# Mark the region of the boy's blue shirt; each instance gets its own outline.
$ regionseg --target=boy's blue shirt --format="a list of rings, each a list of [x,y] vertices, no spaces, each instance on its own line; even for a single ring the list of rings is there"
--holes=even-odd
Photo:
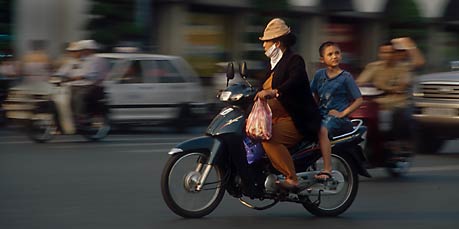
[[[330,110],[334,109],[340,112],[347,108],[354,100],[362,96],[360,91],[354,80],[352,75],[348,72],[343,70],[339,75],[330,80],[326,73],[326,68],[318,70],[315,74],[313,79],[311,83],[311,87],[312,93],[319,95],[319,107],[322,117],[326,117],[326,116]]]

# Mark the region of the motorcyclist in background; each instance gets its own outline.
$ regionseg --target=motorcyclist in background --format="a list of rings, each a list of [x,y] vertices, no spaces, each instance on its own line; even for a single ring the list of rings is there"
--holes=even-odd
[[[98,57],[95,55],[99,47],[97,43],[93,40],[81,40],[74,44],[80,59],[61,68],[67,68],[67,70],[63,69],[63,72],[67,71],[68,73],[67,78],[71,85],[71,99],[72,109],[78,125],[86,120],[87,111],[86,108],[90,101],[94,101],[103,97],[103,89],[101,84],[105,77],[108,68],[102,58]]]
[[[54,74],[54,76],[61,77],[65,81],[70,80],[68,79],[75,75],[75,70],[80,68],[80,53],[81,49],[77,43],[78,42],[71,42],[65,50],[66,52],[64,55],[63,60],[61,65]]]
[[[390,118],[389,123],[391,123],[392,129],[391,134],[394,138],[399,139],[409,140],[412,127],[409,123],[409,111],[407,108],[407,102],[412,79],[412,72],[425,64],[425,59],[413,40],[407,37],[393,39],[389,42],[381,45],[379,48],[379,60],[368,64],[356,80],[357,86],[363,86],[369,83],[384,93],[375,100],[379,106],[381,118],[386,117]],[[408,142],[404,141],[404,146],[408,146]],[[402,146],[396,146],[398,149]]]
[[[391,42],[383,44],[379,47],[379,60],[368,64],[356,80],[357,85],[362,86],[368,83],[370,83],[378,89],[384,91],[384,95],[377,99],[377,101],[382,109],[388,109],[390,110],[405,105],[407,94],[406,92],[410,86],[412,78],[411,75],[414,70],[424,65],[425,61],[423,56],[412,39],[406,37],[392,39]]]

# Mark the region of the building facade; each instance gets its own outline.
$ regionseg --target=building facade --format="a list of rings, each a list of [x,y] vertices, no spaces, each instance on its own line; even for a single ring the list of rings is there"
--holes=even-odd
[[[135,0],[134,4],[146,4],[150,6],[147,10],[140,7],[149,17],[143,22],[151,24],[147,32],[151,34],[147,46],[150,52],[183,56],[191,62],[201,76],[211,76],[215,69],[215,63],[232,60],[255,60],[256,68],[264,58],[261,44],[258,39],[262,32],[265,24],[273,17],[283,17],[297,35],[298,40],[295,48],[306,60],[309,74],[318,67],[319,56],[317,49],[322,41],[331,40],[339,42],[344,54],[344,67],[355,74],[367,63],[377,58],[377,46],[382,42],[398,35],[408,35],[414,38],[428,59],[427,70],[442,69],[450,60],[459,59],[459,17],[452,12],[448,13],[451,8],[458,10],[459,6],[451,0],[283,0],[236,0],[230,1],[216,0]],[[84,24],[88,21],[90,0],[75,1],[71,0],[17,0],[15,10],[15,47],[19,56],[27,51],[29,41],[39,39],[49,41],[47,49],[53,57],[58,56],[66,42],[85,38]]]

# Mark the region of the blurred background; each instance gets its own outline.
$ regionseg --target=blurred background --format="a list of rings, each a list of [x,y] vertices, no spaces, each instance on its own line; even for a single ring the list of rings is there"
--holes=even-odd
[[[455,141],[441,149],[445,138],[428,128],[418,132],[417,141],[427,154],[441,153],[441,157],[437,155],[418,155],[409,175],[401,179],[388,179],[382,170],[370,171],[375,178],[363,180],[358,199],[345,217],[330,219],[303,216],[304,210],[285,205],[266,214],[252,211],[234,201],[225,203],[211,220],[197,221],[181,221],[167,209],[162,200],[159,187],[162,169],[168,158],[166,152],[177,144],[205,132],[194,115],[184,120],[181,113],[163,128],[134,131],[127,125],[117,125],[118,131],[102,142],[89,142],[76,136],[62,136],[52,144],[33,144],[19,128],[3,128],[6,118],[3,107],[12,79],[24,78],[15,69],[28,53],[40,48],[54,64],[54,70],[64,58],[69,42],[92,38],[102,46],[101,52],[114,52],[116,47],[136,47],[143,53],[149,53],[181,56],[190,64],[206,87],[192,87],[216,99],[212,90],[226,84],[225,79],[218,81],[228,61],[247,61],[250,75],[254,79],[262,72],[268,59],[259,40],[267,23],[274,17],[282,17],[299,39],[293,49],[304,57],[310,78],[320,66],[318,48],[322,42],[329,40],[337,42],[343,51],[342,67],[357,77],[367,64],[378,59],[378,46],[393,38],[407,36],[412,38],[426,59],[426,64],[416,70],[416,75],[451,70],[451,63],[459,70],[459,0],[0,0],[0,228],[182,228],[186,227],[251,228],[265,228],[274,225],[289,225],[336,228],[458,228],[459,202],[459,150],[457,124],[459,112],[457,74],[452,77],[432,77],[438,85],[417,91],[419,100],[437,98],[430,108],[416,110],[435,116],[440,115],[443,125],[434,126],[438,132],[450,132]],[[124,93],[129,114],[144,115],[135,108],[159,108],[167,100],[166,108],[172,108],[173,99],[189,100],[191,94],[176,86],[163,87],[111,91]],[[204,109],[199,117],[211,118],[213,114]],[[407,171],[406,163],[401,163],[401,174]],[[191,130],[183,131],[189,122],[194,125]],[[218,112],[218,106],[203,107]],[[40,93],[40,100],[52,98]],[[146,103],[141,96],[155,101]],[[385,163],[386,156],[381,154],[381,163]],[[187,111],[188,106],[175,106]],[[136,92],[135,97],[125,92]],[[12,96],[22,97],[16,92]]]
[[[0,58],[12,57],[18,59],[30,50],[32,41],[42,41],[44,48],[51,58],[58,59],[69,42],[84,39],[93,39],[103,45],[105,51],[112,51],[115,46],[137,46],[144,52],[182,56],[189,61],[204,81],[212,77],[218,69],[216,63],[232,60],[246,60],[253,61],[249,68],[254,69],[263,68],[263,64],[266,59],[263,54],[262,45],[258,39],[268,21],[274,17],[283,17],[299,38],[295,48],[306,59],[309,76],[318,68],[318,55],[317,48],[324,40],[332,40],[339,43],[344,53],[343,67],[355,75],[368,63],[377,59],[377,45],[394,37],[411,36],[427,58],[427,64],[419,71],[428,72],[448,70],[450,61],[457,60],[459,55],[459,16],[456,12],[459,8],[459,1],[449,0],[230,0],[57,0],[0,0]]]

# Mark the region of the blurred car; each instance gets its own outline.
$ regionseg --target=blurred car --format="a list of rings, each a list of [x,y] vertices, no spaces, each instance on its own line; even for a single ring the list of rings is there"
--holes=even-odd
[[[107,60],[110,64],[110,70],[104,82],[105,91],[107,96],[110,110],[110,119],[113,123],[134,124],[149,124],[170,123],[179,129],[200,120],[205,120],[209,115],[209,103],[206,101],[204,89],[198,76],[188,63],[183,58],[176,56],[164,55],[129,53],[102,53],[97,55]]]
[[[459,137],[459,131],[457,131],[459,127],[459,71],[426,74],[418,77],[414,84],[413,91],[413,109],[412,116],[415,122],[414,140],[416,153],[434,153],[438,152],[446,140],[454,139]]]
[[[165,124],[178,129],[183,129],[192,124],[198,124],[202,121],[208,121],[214,113],[210,113],[211,106],[204,96],[204,90],[199,78],[189,64],[182,58],[177,56],[131,53],[99,53],[98,56],[106,60],[109,68],[106,78],[103,83],[107,101],[110,110],[109,119],[112,124],[149,125]],[[26,110],[32,108],[26,98],[35,96],[34,89],[22,90],[20,86],[10,90],[11,96],[6,100],[11,102],[6,106],[13,118],[27,119]],[[44,91],[36,92],[41,95]]]

